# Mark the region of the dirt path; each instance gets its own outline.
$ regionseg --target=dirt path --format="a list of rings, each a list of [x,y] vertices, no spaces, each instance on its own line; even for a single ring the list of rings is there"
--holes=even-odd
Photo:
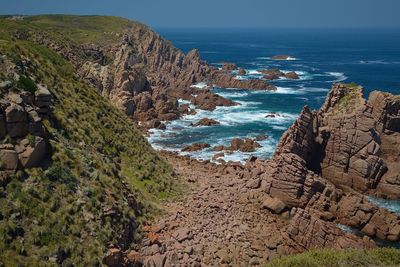
[[[174,167],[177,173],[183,177],[189,182],[191,189],[182,201],[165,204],[166,216],[147,229],[149,238],[145,239],[139,254],[146,256],[145,266],[258,266],[275,257],[279,252],[281,242],[281,230],[287,227],[287,222],[280,216],[273,215],[269,212],[260,208],[261,204],[259,200],[262,194],[248,188],[259,181],[250,181],[237,175],[234,167],[219,166],[166,154],[167,158]]]

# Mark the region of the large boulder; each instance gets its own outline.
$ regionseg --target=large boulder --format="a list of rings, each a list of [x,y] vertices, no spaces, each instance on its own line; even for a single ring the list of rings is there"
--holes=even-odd
[[[14,150],[14,146],[11,144],[3,144],[5,145],[0,145],[0,156],[1,166],[3,170],[14,171],[17,169],[18,165],[18,155],[16,151]]]
[[[197,95],[192,97],[191,102],[197,107],[201,109],[213,111],[217,106],[232,106],[239,105],[239,104],[231,100],[225,98],[216,94],[215,94],[209,90],[201,90]]]
[[[258,148],[262,146],[257,142],[254,140],[250,138],[243,138],[245,139],[237,138],[233,138],[231,141],[231,146],[230,144],[229,150],[235,151],[248,152],[253,152]]]
[[[27,138],[20,141],[18,145],[16,147],[16,151],[18,152],[18,156],[21,163],[22,167],[27,168],[39,167],[43,162],[46,156],[47,152],[47,145],[45,140],[41,137],[36,137],[32,145]]]
[[[209,144],[205,143],[193,143],[193,144],[186,146],[180,151],[185,152],[193,152],[205,149],[205,148],[209,148],[210,146]]]
[[[262,207],[267,209],[274,213],[279,214],[283,212],[286,207],[285,203],[278,198],[271,197],[267,195],[266,196],[264,200],[263,199]]]
[[[37,85],[37,89],[35,92],[35,104],[39,109],[39,113],[45,115],[49,113],[50,111],[50,107],[52,99],[52,96],[50,92],[47,88],[46,86],[42,85],[38,84],[40,85]]]
[[[28,120],[27,113],[22,106],[12,103],[6,108],[5,112],[6,118],[6,126],[8,134],[13,138],[16,137],[21,137],[25,136],[28,132]]]
[[[217,125],[221,124],[217,121],[213,119],[207,118],[203,118],[197,122],[191,125],[195,127],[198,126],[210,126]]]

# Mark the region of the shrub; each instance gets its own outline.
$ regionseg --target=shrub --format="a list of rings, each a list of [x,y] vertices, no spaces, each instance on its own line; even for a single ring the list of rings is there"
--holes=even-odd
[[[33,94],[35,93],[37,89],[36,85],[29,77],[22,75],[19,79],[17,85],[23,89],[32,93]]]

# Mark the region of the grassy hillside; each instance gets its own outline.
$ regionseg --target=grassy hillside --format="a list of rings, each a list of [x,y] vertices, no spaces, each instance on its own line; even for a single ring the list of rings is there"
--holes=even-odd
[[[56,35],[60,38],[67,32],[64,42],[81,41],[111,42],[114,34],[134,23],[123,19],[110,17],[96,17],[44,16],[36,16],[17,21],[0,18],[0,54],[5,55],[17,65],[25,64],[24,74],[37,83],[43,83],[48,87],[55,99],[53,117],[44,122],[50,134],[50,141],[52,149],[51,160],[42,168],[20,170],[11,178],[9,183],[0,188],[0,262],[7,266],[23,265],[38,266],[61,264],[67,266],[71,263],[80,266],[92,266],[101,262],[108,244],[129,245],[138,224],[152,214],[155,204],[161,199],[175,196],[178,191],[171,167],[162,159],[156,153],[126,116],[117,110],[94,89],[80,81],[75,74],[73,67],[55,52],[27,40],[22,40],[14,37],[16,32],[27,31],[31,34],[38,30],[52,34],[63,31]],[[10,79],[6,74],[0,73],[0,80]],[[69,25],[86,25],[74,30]],[[108,32],[113,32],[107,40]]]
[[[296,255],[284,257],[273,261],[265,265],[265,267],[318,267],[322,266],[327,267],[365,267],[400,266],[400,250],[391,248],[378,248],[380,249],[364,250],[321,250],[311,251]]]

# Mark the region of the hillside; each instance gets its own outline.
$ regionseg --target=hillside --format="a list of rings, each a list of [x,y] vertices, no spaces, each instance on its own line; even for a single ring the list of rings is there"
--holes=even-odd
[[[103,42],[112,42],[114,38],[104,38],[104,30],[117,32],[136,23],[117,18],[82,17],[78,23],[69,17],[57,16],[44,16],[19,20],[0,19],[0,60],[1,108],[0,135],[1,139],[0,156],[2,163],[0,195],[0,261],[6,266],[12,266],[18,263],[34,266],[62,264],[66,266],[71,264],[95,265],[101,262],[108,248],[112,246],[124,249],[132,245],[140,223],[153,211],[158,200],[176,195],[178,190],[172,169],[150,146],[127,116],[116,109],[91,85],[82,81],[77,75],[74,66],[52,50],[27,38],[18,38],[25,34],[36,37],[37,32],[54,36]],[[68,32],[71,28],[66,21],[87,25],[87,30]],[[59,40],[66,45],[73,45],[70,38]]]

